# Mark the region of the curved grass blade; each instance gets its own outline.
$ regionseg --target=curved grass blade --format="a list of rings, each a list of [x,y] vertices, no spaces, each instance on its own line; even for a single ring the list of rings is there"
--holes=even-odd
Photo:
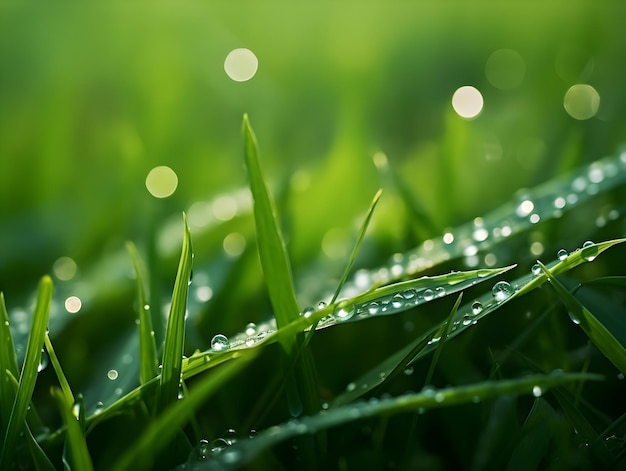
[[[47,332],[44,337],[44,341],[45,347],[58,380],[63,394],[67,403],[71,404],[75,404],[75,399],[68,382],[61,367],[60,363],[53,348],[51,341]]]
[[[258,148],[255,135],[250,125],[247,113],[243,119],[244,152],[250,187],[254,202],[254,214],[258,247],[263,271],[268,289],[278,328],[285,326],[298,317],[299,312],[288,255],[278,223],[276,212],[261,171],[258,154]],[[279,340],[285,351],[290,352],[294,342],[294,338],[284,337]]]
[[[317,432],[321,430],[366,418],[410,412],[420,409],[425,411],[433,409],[471,403],[505,395],[517,395],[532,394],[534,388],[539,387],[544,391],[550,388],[580,381],[601,380],[599,375],[576,373],[567,374],[559,373],[546,375],[534,375],[518,379],[487,381],[475,384],[437,389],[429,388],[421,392],[373,401],[365,401],[333,408],[315,415],[306,417],[280,425],[274,426],[258,434],[252,439],[241,440],[226,450],[216,455],[204,465],[200,463],[194,470],[213,469],[217,463],[224,467],[219,469],[230,469],[242,467],[261,452],[291,437]]]
[[[13,339],[10,328],[9,320],[3,293],[0,292],[0,372],[3,377],[8,371],[15,377],[19,376],[16,354]],[[0,396],[3,400],[0,400],[0,432],[4,437],[15,397],[15,389],[10,385],[8,381],[0,381]]]
[[[354,247],[346,267],[336,290],[330,302],[334,303],[337,299],[348,277],[356,259],[359,250],[371,221],[373,214],[382,194],[382,189],[379,189],[373,199],[367,212],[366,217],[361,227],[357,241]]]
[[[434,350],[437,345],[438,332],[442,328],[441,324],[431,329],[400,350],[383,361],[357,380],[350,384],[350,388],[336,398],[334,403],[338,405],[348,403],[363,395],[398,373],[407,366],[417,361]],[[493,290],[480,296],[458,309],[452,321],[448,335],[448,339],[455,337],[476,324],[483,318],[499,309],[508,302],[537,288],[547,281],[545,274],[536,272],[538,267],[533,267],[532,272],[517,278],[513,282],[500,286],[509,287],[504,291],[500,291],[498,297],[494,296]],[[626,239],[617,239],[596,244],[583,250],[575,250],[562,260],[555,261],[550,264],[552,273],[556,274],[565,272],[583,263],[591,261],[600,254],[616,244],[623,243]]]
[[[67,429],[66,438],[66,449],[64,453],[64,460],[68,469],[72,469],[89,471],[94,469],[89,451],[86,442],[83,429],[80,422],[80,417],[76,415],[76,411],[80,414],[82,409],[81,404],[77,404],[68,401],[67,395],[60,388],[52,388],[51,393],[57,402],[62,417]]]
[[[370,223],[375,209],[379,201],[382,194],[382,189],[379,189],[372,200],[365,219],[362,225],[355,245],[337,288],[330,302],[332,305],[337,300],[355,262],[357,255]],[[308,343],[316,329],[317,325],[316,323],[310,330],[305,342]]]
[[[490,279],[511,269],[512,267],[475,270],[423,278],[397,283],[366,292],[352,298],[343,300],[335,304],[330,304],[316,311],[308,311],[280,330],[276,330],[276,325],[272,322],[258,325],[255,334],[251,336],[244,332],[230,338],[230,352],[258,347],[276,342],[282,336],[293,337],[317,324],[317,329],[327,328],[340,322],[363,320],[373,316],[399,313],[443,296],[454,293]],[[208,351],[195,353],[184,361],[184,376],[192,376],[213,366],[216,359],[224,359],[224,352]],[[355,306],[353,318],[347,319],[343,317],[339,322],[334,316],[337,311],[348,306]],[[380,309],[376,312],[371,310],[373,301],[379,303]],[[401,296],[404,303],[399,300],[396,296]],[[432,298],[428,291],[432,290]]]
[[[568,291],[555,277],[553,272],[540,262],[538,262],[541,269],[565,305],[571,318],[574,323],[580,326],[585,333],[594,344],[622,373],[626,373],[626,349],[599,320]]]
[[[158,366],[157,351],[151,315],[148,290],[149,284],[148,276],[144,265],[135,246],[132,242],[127,242],[126,246],[132,261],[137,280],[137,284],[139,319],[139,341],[140,363],[140,381],[142,385],[158,375]]]
[[[185,317],[189,284],[191,279],[192,261],[193,257],[190,232],[185,214],[183,212],[184,234],[180,259],[174,286],[170,310],[165,335],[165,342],[162,360],[162,372],[160,378],[159,406],[162,411],[168,404],[176,401],[178,396],[181,378],[185,325]]]
[[[9,469],[17,440],[25,425],[25,420],[37,378],[48,321],[53,287],[52,279],[46,275],[41,280],[39,285],[36,305],[22,369],[20,377],[19,384],[6,430],[0,458],[0,469]]]
[[[441,326],[437,334],[433,339],[437,339],[437,347],[436,349],[424,382],[425,386],[431,384],[433,374],[440,355],[448,335],[449,328],[462,300],[463,293],[460,293],[446,321]]]
[[[129,470],[150,469],[154,451],[162,449],[186,423],[195,411],[199,407],[216,391],[222,387],[227,381],[238,373],[256,356],[256,352],[237,352],[234,357],[239,360],[230,363],[203,378],[195,384],[193,389],[181,400],[169,405],[155,420],[151,425],[117,462],[111,469],[120,471]]]
[[[574,210],[586,202],[616,187],[626,184],[626,152],[621,154],[604,158],[582,167],[568,174],[554,178],[533,188],[520,193],[512,200],[476,219],[451,230],[452,243],[444,242],[443,237],[426,240],[416,248],[401,254],[395,254],[387,266],[378,269],[360,271],[360,280],[365,280],[368,285],[380,285],[415,275],[449,260],[464,257],[468,251],[472,253],[488,250],[518,234],[536,226],[536,215],[544,222],[561,216],[566,212]],[[348,290],[357,287],[356,279],[346,284]],[[574,196],[574,203],[570,202],[568,196]]]

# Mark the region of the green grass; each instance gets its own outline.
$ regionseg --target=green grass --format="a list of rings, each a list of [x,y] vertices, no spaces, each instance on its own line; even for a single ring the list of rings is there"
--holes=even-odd
[[[0,469],[144,470],[283,469],[473,469],[622,469],[626,464],[625,367],[626,155],[623,151],[623,31],[614,24],[624,7],[558,1],[540,8],[485,6],[429,7],[375,5],[361,9],[356,22],[352,8],[244,6],[63,7],[45,11],[11,6],[0,13],[0,155],[0,444]],[[526,64],[522,83],[507,91],[492,84],[486,71],[487,60],[496,49],[514,49]],[[570,85],[588,83],[601,94],[596,117],[579,121],[566,114],[563,98]],[[224,54],[236,47],[251,47],[260,61],[256,77],[236,84],[223,73]],[[178,174],[179,186],[173,196],[156,200],[145,191],[145,175],[156,165],[168,165]],[[461,85],[475,85],[484,96],[484,111],[475,119],[461,119],[451,108],[452,93]]]
[[[549,462],[577,445],[576,432],[591,445],[589,453],[611,466],[621,461],[622,449],[605,447],[606,432],[596,432],[597,422],[603,422],[607,430],[620,426],[620,417],[610,418],[580,392],[587,382],[616,381],[606,377],[606,365],[600,368],[604,375],[589,371],[590,362],[565,365],[567,372],[543,373],[542,359],[526,359],[527,371],[498,364],[492,377],[434,388],[450,365],[445,353],[458,356],[456,343],[488,321],[487,317],[514,315],[517,309],[511,307],[519,297],[531,297],[548,280],[563,301],[571,318],[608,361],[624,372],[623,326],[603,323],[557,280],[583,264],[593,264],[625,239],[585,244],[579,250],[560,251],[556,259],[506,281],[502,278],[516,266],[457,271],[442,275],[414,276],[425,269],[434,270],[448,259],[457,260],[459,247],[446,241],[427,241],[414,251],[393,257],[392,266],[364,272],[347,282],[381,195],[379,190],[370,206],[344,273],[328,304],[299,312],[291,275],[291,268],[275,208],[259,168],[258,149],[250,123],[244,118],[245,153],[254,201],[260,258],[274,311],[283,314],[230,337],[229,343],[183,357],[193,252],[187,218],[183,217],[182,249],[166,326],[161,368],[154,368],[156,350],[147,303],[147,276],[136,247],[128,245],[137,281],[139,326],[137,340],[139,371],[136,387],[103,409],[89,411],[81,395],[75,396],[47,332],[52,293],[52,280],[45,276],[41,282],[19,383],[16,354],[8,315],[2,301],[3,333],[2,365],[5,375],[2,400],[3,466],[10,470],[12,462],[29,462],[43,470],[58,467],[58,455],[71,470],[99,468],[101,459],[90,438],[100,428],[124,426],[119,417],[129,417],[140,434],[118,450],[112,469],[154,469],[170,447],[187,449],[191,462],[178,452],[168,458],[179,469],[211,469],[218,465],[227,469],[251,465],[268,454],[281,462],[279,443],[304,437],[293,460],[307,459],[312,467],[329,465],[339,451],[321,437],[336,429],[352,430],[355,425],[415,413],[408,438],[414,439],[421,415],[433,409],[449,409],[453,417],[459,405],[490,410],[504,397],[523,396],[536,398],[520,428],[519,437],[508,444],[510,454],[502,458],[512,470]],[[315,374],[316,350],[309,350],[324,333],[311,337],[313,330],[344,329],[376,320],[384,322],[431,305],[453,293],[460,293],[448,315],[403,345],[400,334],[388,340],[401,349],[378,356],[380,361],[362,374],[349,373],[350,383],[323,409]],[[256,381],[272,395],[286,395],[292,415],[295,401],[317,402],[294,414],[302,418],[271,422],[253,438],[221,441],[223,446],[202,444],[196,453],[193,443],[205,436],[201,410],[212,411],[210,397],[228,394],[233,381],[247,377],[274,342],[279,342],[288,360],[276,363]],[[31,405],[44,345],[60,386],[51,388],[51,398],[56,401],[64,425],[59,428],[39,428],[35,436],[30,429],[40,421]],[[499,238],[473,233],[489,249],[508,244],[515,231],[526,231],[525,214],[507,213],[507,204],[482,218],[479,227],[500,227],[504,217],[510,225],[512,233]],[[583,170],[527,191],[523,200],[532,202],[543,220],[563,216],[549,207],[540,206],[587,171]],[[418,393],[383,393],[387,388],[392,391],[417,369],[424,374]],[[588,281],[588,286],[622,287],[621,276]],[[514,336],[514,357],[531,337],[522,331]],[[28,448],[14,447],[22,430],[30,437]],[[450,231],[461,246],[468,225]],[[541,329],[547,321],[543,315],[524,329]],[[607,178],[600,191],[609,192],[618,183]],[[602,166],[623,165],[619,160],[604,159]],[[556,424],[547,432],[535,424],[547,422]],[[284,388],[270,378],[286,375]],[[417,254],[434,254],[416,265]],[[264,398],[268,409],[281,403]],[[613,172],[613,180],[621,181],[621,173]],[[182,394],[182,381],[191,384]],[[244,405],[254,398],[243,394]],[[309,330],[308,344],[301,336]],[[348,459],[350,450],[339,452]]]

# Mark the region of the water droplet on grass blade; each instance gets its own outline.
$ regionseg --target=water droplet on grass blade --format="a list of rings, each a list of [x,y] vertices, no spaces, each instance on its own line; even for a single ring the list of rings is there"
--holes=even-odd
[[[472,312],[475,316],[476,315],[483,311],[483,307],[480,301],[475,301],[472,305]]]
[[[536,385],[535,385],[532,390],[532,393],[534,397],[540,397],[542,394],[542,390],[540,386]]]
[[[587,241],[583,244],[582,249],[582,257],[587,261],[593,261],[596,257],[598,253],[598,248],[594,242],[590,241]]]
[[[564,249],[560,249],[557,253],[557,258],[561,261],[565,260],[567,258],[568,254],[566,250]]]
[[[215,351],[224,351],[230,349],[230,343],[229,338],[222,334],[216,334],[211,341],[211,348]]]
[[[257,328],[256,324],[251,322],[246,325],[245,331],[246,335],[251,336],[256,334],[256,328]]]
[[[356,311],[354,305],[350,304],[346,305],[342,305],[333,313],[333,315],[338,322],[346,321],[353,317]]]
[[[494,285],[492,289],[492,293],[494,297],[497,302],[501,302],[505,300],[514,294],[514,290],[512,286],[508,282],[504,281],[499,281]]]
[[[531,269],[532,275],[535,276],[539,276],[542,272],[541,268],[539,264],[534,264]]]
[[[426,289],[423,293],[423,297],[425,301],[430,301],[434,298],[434,294],[433,290],[429,289]]]

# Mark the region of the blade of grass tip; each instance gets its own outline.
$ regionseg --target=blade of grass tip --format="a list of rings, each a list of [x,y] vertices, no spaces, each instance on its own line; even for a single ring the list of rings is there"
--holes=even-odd
[[[364,221],[360,229],[359,235],[348,262],[336,290],[329,304],[334,304],[338,297],[345,283],[356,260],[357,255],[371,221],[373,214],[382,194],[382,189],[379,189],[372,200]],[[317,321],[311,328],[306,337],[305,344],[309,343],[315,331],[317,325]]]
[[[0,292],[0,370],[2,377],[7,370],[15,377],[19,376],[15,349],[11,331],[3,293]],[[5,433],[15,396],[15,391],[7,381],[0,381],[0,410],[1,427],[0,432],[3,437]]]
[[[261,171],[258,154],[258,147],[255,135],[250,125],[247,113],[243,119],[244,152],[250,187],[254,202],[254,214],[258,248],[262,267],[268,289],[278,328],[284,327],[299,317],[299,309],[295,294],[294,285],[288,256],[278,222],[274,205],[267,188]],[[283,337],[279,340],[283,348],[288,352],[293,348],[294,338]]]
[[[61,389],[54,387],[51,390],[51,394],[55,399],[67,429],[66,438],[66,450],[64,459],[71,469],[90,471],[94,469],[90,454],[87,446],[83,430],[79,421],[79,417],[75,413],[77,408],[80,414],[80,405],[76,408],[74,402],[68,402],[68,397]]]
[[[443,349],[443,346],[447,338],[448,332],[453,319],[462,301],[463,293],[460,293],[446,321],[440,328],[437,334],[430,341],[437,341],[438,344],[433,356],[428,372],[425,379],[424,384],[426,386],[431,384],[433,374],[440,355]],[[403,369],[406,365],[406,364],[402,365]]]
[[[16,394],[5,435],[0,458],[0,469],[9,469],[18,438],[25,424],[25,420],[34,389],[39,370],[45,336],[47,329],[53,286],[52,279],[46,275],[41,279],[38,289],[37,300],[23,365],[20,377],[18,390]]]
[[[127,452],[113,465],[112,470],[125,471],[131,469],[149,469],[156,450],[160,450],[164,448],[195,412],[208,398],[245,367],[258,354],[258,350],[249,350],[244,352],[240,352],[235,356],[239,361],[230,362],[217,369],[212,374],[208,374],[198,381],[185,397],[185,399],[171,404],[160,414],[146,431],[140,436],[136,442],[127,448]]]
[[[165,335],[165,342],[162,360],[162,370],[160,380],[159,406],[162,411],[170,403],[176,401],[178,397],[181,377],[183,349],[184,345],[185,317],[189,284],[191,279],[192,261],[193,257],[190,233],[185,214],[183,212],[184,234],[180,259],[172,296],[171,305]]]
[[[134,244],[130,241],[125,245],[128,251],[136,274],[139,312],[139,340],[140,362],[140,381],[142,385],[158,375],[158,362],[157,351],[150,309],[149,294],[149,279],[143,262]]]
[[[581,327],[584,332],[595,345],[622,373],[626,373],[626,349],[596,317],[571,294],[553,275],[547,267],[538,261],[540,267],[563,302],[573,322]]]
[[[54,471],[55,469],[51,462],[39,444],[34,437],[27,421],[25,427],[25,435],[28,445],[31,457],[35,467],[39,471]],[[6,381],[2,381],[12,388],[12,397],[14,397],[18,389],[18,379],[8,370],[6,370]]]

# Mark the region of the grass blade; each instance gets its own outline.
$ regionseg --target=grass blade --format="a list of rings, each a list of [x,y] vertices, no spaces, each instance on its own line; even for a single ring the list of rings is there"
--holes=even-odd
[[[547,375],[534,375],[518,379],[487,381],[475,384],[437,389],[429,389],[419,393],[413,393],[391,398],[385,398],[374,401],[365,401],[332,408],[327,411],[273,427],[256,435],[253,439],[240,440],[230,448],[228,457],[221,454],[215,455],[215,460],[226,469],[240,468],[264,450],[291,437],[318,432],[320,430],[371,417],[413,412],[419,408],[425,411],[433,409],[471,403],[505,395],[519,395],[532,394],[533,388],[539,387],[543,390],[573,382],[603,379],[599,375],[575,373],[568,374],[560,373]],[[217,464],[213,461],[207,461],[206,466],[200,466],[193,469],[216,469],[211,467]]]
[[[542,270],[565,305],[573,322],[581,327],[584,332],[595,345],[622,373],[626,373],[626,349],[596,317],[572,295],[568,291],[555,277],[553,273],[544,265],[540,262],[538,262]]]
[[[337,299],[348,277],[356,259],[357,255],[370,223],[375,209],[379,201],[382,194],[382,189],[379,189],[372,200],[365,219],[360,230],[359,235],[341,279],[330,303],[334,303]]]
[[[44,340],[45,346],[49,356],[51,363],[59,381],[60,386],[66,402],[70,404],[74,404],[75,400],[72,392],[68,382],[62,369],[59,361],[54,350],[50,339],[48,334],[46,333]]]
[[[27,420],[25,424],[25,435],[33,462],[35,468],[39,471],[53,471],[56,470],[39,444],[34,437],[29,424]],[[18,389],[18,380],[8,369],[6,372],[6,381],[3,381],[11,387],[13,399]]]
[[[38,290],[36,306],[26,350],[24,362],[20,377],[19,384],[6,430],[0,458],[0,469],[9,469],[17,440],[25,425],[25,420],[37,378],[48,321],[53,287],[52,279],[48,276],[44,276],[40,282]]]
[[[8,370],[15,378],[19,376],[15,348],[9,324],[9,320],[3,293],[0,292],[0,372],[3,377]],[[0,417],[1,423],[0,434],[5,435],[12,407],[15,397],[15,390],[8,381],[0,381],[0,396],[2,399],[0,402]]]
[[[441,326],[437,334],[432,340],[436,339],[437,346],[423,385],[430,385],[431,383],[435,368],[444,345],[447,338],[450,326],[462,300],[463,293],[460,293],[446,321]],[[401,366],[406,366],[406,363]]]
[[[148,290],[149,284],[148,274],[136,248],[132,242],[127,242],[126,246],[131,258],[135,272],[137,281],[138,304],[139,318],[139,340],[140,362],[140,383],[145,384],[157,375],[158,371],[158,366],[157,351],[151,315]]]
[[[163,449],[198,408],[216,391],[220,388],[231,378],[241,371],[255,356],[257,352],[246,352],[245,355],[241,353],[236,354],[237,361],[229,363],[197,382],[184,399],[169,405],[163,412],[128,450],[111,469],[122,471],[131,469],[133,470],[150,469],[155,450]]]
[[[249,122],[247,115],[244,115],[243,124],[244,152],[250,187],[254,201],[254,213],[258,246],[261,263],[278,328],[284,327],[300,316],[287,252],[279,226],[274,205],[267,188],[260,168],[256,138]],[[289,352],[293,345],[293,338],[283,337],[280,341],[284,349]]]
[[[379,201],[382,194],[382,189],[379,189],[372,200],[365,219],[361,227],[358,238],[342,276],[334,294],[330,302],[332,305],[336,301],[344,286],[356,259],[357,255],[370,223],[375,209]],[[316,324],[309,332],[306,338],[306,343],[308,343],[312,337],[316,329]]]
[[[176,401],[178,396],[181,377],[184,340],[186,306],[192,267],[192,261],[193,257],[190,232],[185,214],[183,212],[184,234],[180,259],[174,286],[170,310],[165,335],[165,342],[162,360],[162,370],[160,380],[159,406],[162,411],[168,404]]]
[[[66,441],[66,452],[69,456],[66,457],[67,465],[72,469],[89,471],[94,469],[89,451],[86,442],[83,429],[80,422],[80,417],[75,414],[74,410],[78,410],[79,415],[82,409],[79,404],[75,404],[68,401],[68,397],[60,388],[52,388],[51,393],[56,400],[64,422],[67,428]]]

